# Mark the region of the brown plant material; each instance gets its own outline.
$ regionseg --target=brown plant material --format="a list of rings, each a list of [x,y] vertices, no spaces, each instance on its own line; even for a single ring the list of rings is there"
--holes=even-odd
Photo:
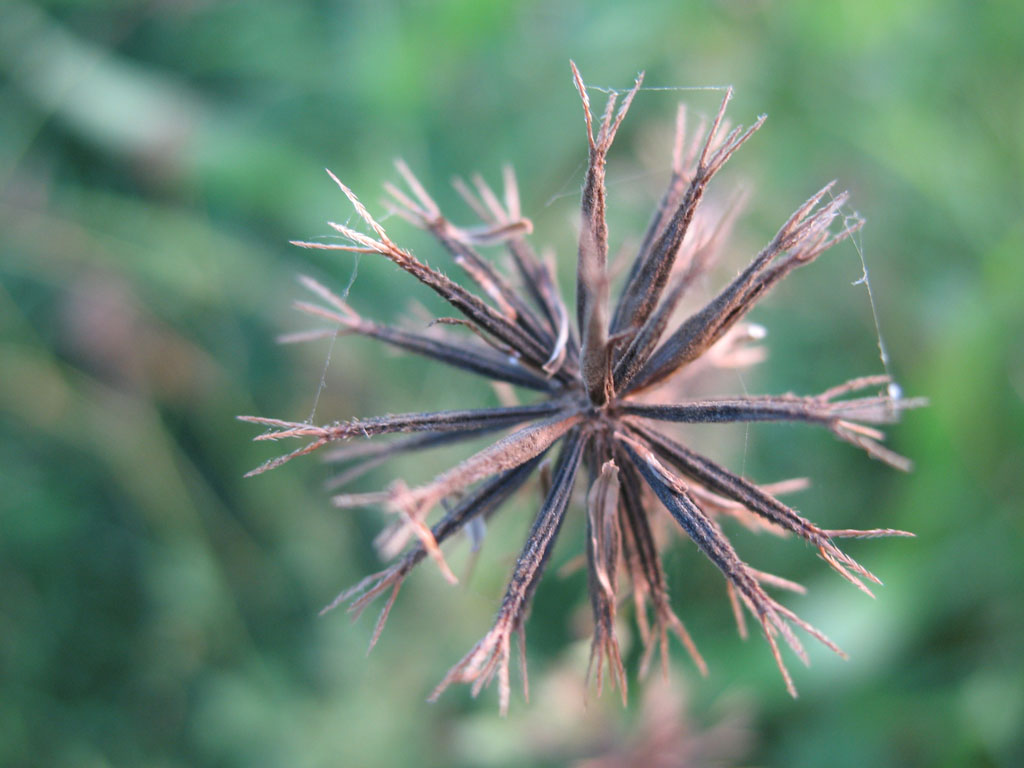
[[[643,692],[639,717],[633,728],[626,730],[609,721],[591,737],[598,748],[591,747],[591,756],[572,763],[573,768],[724,768],[735,765],[744,765],[743,756],[749,753],[755,739],[749,708],[736,699],[718,707],[722,711],[714,722],[706,725],[696,722],[689,712],[683,684],[667,677],[653,682]]]
[[[828,184],[802,204],[744,270],[702,308],[678,320],[686,292],[717,258],[741,203],[737,196],[718,216],[704,214],[701,203],[715,174],[764,122],[728,128],[725,119],[729,90],[712,122],[687,138],[685,110],[679,111],[670,182],[647,228],[614,307],[608,263],[605,168],[609,151],[643,78],[619,101],[613,92],[598,122],[594,120],[586,87],[575,65],[571,66],[587,129],[588,164],[583,186],[578,250],[576,328],[557,289],[551,261],[539,258],[527,240],[533,225],[521,215],[518,189],[510,168],[503,171],[503,200],[478,176],[455,187],[482,222],[476,226],[453,225],[404,163],[396,165],[406,189],[386,185],[393,213],[431,233],[480,292],[467,289],[398,246],[349,189],[331,174],[370,234],[332,222],[344,243],[296,241],[301,247],[381,255],[434,291],[458,313],[427,332],[394,328],[363,318],[328,288],[306,277],[302,282],[318,301],[297,302],[297,309],[331,325],[289,338],[301,340],[339,333],[363,335],[488,379],[500,388],[503,407],[402,414],[317,425],[251,416],[242,419],[269,428],[256,440],[303,439],[306,444],[251,471],[255,475],[328,445],[327,458],[346,465],[331,484],[337,488],[398,455],[508,430],[508,434],[426,483],[411,489],[398,479],[386,491],[335,495],[337,506],[380,505],[396,517],[376,540],[381,554],[398,562],[339,595],[324,611],[347,602],[354,616],[387,593],[370,645],[376,642],[405,577],[429,554],[454,582],[440,547],[461,530],[474,531],[539,469],[543,500],[512,573],[491,631],[445,676],[430,698],[434,700],[453,682],[470,683],[474,695],[497,677],[501,710],[506,712],[510,695],[509,669],[513,635],[522,649],[529,606],[568,510],[581,467],[588,476],[585,553],[594,622],[590,664],[599,692],[607,675],[625,699],[627,681],[615,628],[622,593],[632,595],[646,672],[656,649],[666,670],[669,633],[677,636],[702,674],[707,668],[692,638],[673,610],[652,527],[659,505],[723,574],[740,633],[746,635],[745,610],[761,628],[790,693],[797,695],[780,650],[779,638],[804,662],[808,658],[795,630],[803,631],[840,655],[839,647],[765,591],[770,588],[802,593],[802,586],[750,566],[734,549],[724,530],[730,522],[804,539],[840,575],[865,592],[879,579],[839,548],[837,539],[911,535],[891,529],[822,529],[777,498],[807,484],[800,479],[759,486],[693,450],[664,430],[671,423],[787,421],[818,425],[896,468],[908,470],[911,463],[884,446],[877,426],[891,423],[924,400],[899,398],[885,375],[856,378],[816,396],[732,396],[686,399],[690,376],[709,367],[740,367],[761,361],[763,328],[741,321],[758,301],[791,270],[809,263],[862,226],[862,219],[840,216],[848,198]],[[514,270],[509,276],[477,248],[503,245]],[[514,387],[541,397],[520,405]],[[553,469],[547,454],[561,444]],[[444,511],[432,526],[428,521],[438,507]]]

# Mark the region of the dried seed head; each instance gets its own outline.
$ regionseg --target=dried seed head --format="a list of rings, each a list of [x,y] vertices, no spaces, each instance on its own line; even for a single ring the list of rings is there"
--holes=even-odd
[[[669,184],[655,210],[615,303],[611,303],[604,167],[618,130],[640,88],[642,74],[620,102],[612,92],[596,128],[587,87],[574,63],[571,76],[581,100],[587,133],[588,164],[582,192],[577,268],[576,327],[557,288],[550,260],[539,258],[527,240],[533,225],[521,215],[518,187],[510,167],[503,170],[503,201],[479,175],[454,185],[481,223],[468,226],[453,224],[404,162],[395,164],[405,186],[385,185],[393,212],[433,236],[481,293],[464,287],[398,246],[350,190],[328,171],[371,234],[331,223],[345,242],[294,242],[301,247],[382,255],[445,300],[460,317],[436,319],[446,332],[397,329],[362,317],[330,289],[307,277],[301,282],[317,300],[297,302],[298,310],[328,325],[286,338],[290,341],[356,333],[487,379],[501,388],[503,407],[390,415],[317,425],[251,416],[239,418],[268,428],[256,440],[305,439],[306,444],[251,471],[254,475],[330,445],[324,456],[342,466],[331,487],[341,487],[395,456],[507,430],[508,434],[425,484],[411,488],[398,479],[385,492],[337,494],[337,506],[379,505],[397,517],[376,540],[381,554],[398,562],[339,595],[324,611],[347,602],[354,616],[387,593],[371,642],[375,644],[405,578],[429,554],[452,581],[440,547],[465,528],[478,540],[482,524],[539,469],[543,500],[521,551],[491,630],[441,681],[431,700],[456,681],[471,684],[474,695],[497,676],[501,711],[509,707],[511,638],[517,634],[521,652],[529,605],[566,514],[581,465],[589,471],[585,550],[594,623],[590,665],[600,692],[606,669],[625,700],[627,681],[615,628],[625,573],[644,650],[640,671],[644,674],[657,648],[667,670],[668,634],[676,634],[702,675],[708,670],[685,626],[674,613],[650,521],[660,505],[722,573],[739,631],[746,636],[745,609],[761,628],[790,693],[796,691],[779,649],[778,637],[804,662],[808,658],[794,630],[798,628],[841,655],[838,646],[767,593],[766,587],[802,594],[803,586],[747,565],[726,537],[731,523],[804,539],[840,575],[865,592],[879,579],[837,547],[835,539],[911,535],[891,529],[821,529],[777,498],[807,486],[803,478],[759,486],[698,453],[669,433],[671,423],[786,421],[825,426],[833,435],[902,470],[910,463],[884,446],[877,426],[896,422],[903,411],[925,405],[923,399],[905,399],[887,375],[856,378],[814,396],[727,396],[696,399],[686,396],[692,377],[709,367],[739,367],[761,362],[764,328],[741,321],[777,281],[851,235],[864,221],[842,215],[848,196],[829,183],[803,203],[743,271],[704,306],[681,320],[676,317],[687,291],[719,255],[742,200],[736,195],[723,214],[708,216],[700,206],[715,174],[765,121],[762,115],[748,127],[729,127],[724,117],[732,92],[727,91],[709,129],[686,136],[686,111],[679,108]],[[514,270],[510,276],[477,248],[504,247]],[[540,394],[521,406],[515,388]],[[548,453],[558,453],[552,472]]]

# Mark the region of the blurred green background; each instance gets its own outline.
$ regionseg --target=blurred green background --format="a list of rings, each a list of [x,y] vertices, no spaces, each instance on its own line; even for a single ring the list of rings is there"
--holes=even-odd
[[[501,163],[514,162],[538,241],[558,248],[564,286],[571,283],[576,198],[585,160],[584,131],[567,64],[573,57],[590,84],[624,88],[644,68],[649,86],[735,84],[734,121],[769,113],[767,125],[732,161],[718,188],[743,179],[754,191],[723,276],[739,265],[813,189],[837,176],[869,223],[862,240],[894,369],[906,392],[933,400],[892,430],[893,445],[918,463],[906,477],[813,430],[761,427],[723,431],[712,448],[760,481],[807,474],[815,484],[793,503],[826,527],[897,527],[917,531],[918,539],[853,543],[849,549],[887,582],[874,602],[846,586],[798,543],[737,534],[736,545],[755,565],[807,583],[810,593],[787,602],[851,653],[846,663],[812,647],[813,668],[792,667],[802,697],[790,701],[761,639],[738,640],[719,576],[689,546],[671,546],[665,557],[677,608],[710,662],[711,676],[702,680],[676,647],[672,693],[679,728],[697,745],[733,723],[731,764],[781,766],[1012,766],[1024,764],[1024,522],[1020,516],[1024,467],[1024,5],[1017,2],[635,2],[270,2],[57,0],[0,3],[0,764],[74,766],[558,765],[652,737],[650,719],[672,709],[645,695],[630,644],[631,706],[623,712],[614,694],[583,704],[582,681],[589,640],[584,576],[548,572],[527,630],[533,700],[514,692],[510,718],[500,721],[493,689],[474,702],[461,688],[428,706],[424,696],[488,627],[537,497],[524,492],[493,527],[473,579],[452,589],[428,566],[406,583],[378,649],[363,657],[373,621],[316,613],[340,589],[379,567],[370,545],[380,514],[332,510],[323,483],[330,471],[312,457],[250,481],[241,475],[274,453],[236,413],[303,419],[311,412],[329,345],[277,346],[275,335],[308,327],[289,307],[304,271],[342,288],[353,275],[351,256],[297,251],[286,240],[319,236],[352,211],[321,169],[328,165],[380,214],[379,183],[396,178],[390,160],[401,154],[459,221],[449,177],[479,171],[496,183]],[[770,360],[745,378],[752,392],[813,392],[880,367],[858,254],[847,244],[790,278],[752,317],[769,328]],[[334,345],[317,420],[495,401],[485,382],[391,354],[357,338]],[[671,119],[680,96],[702,113],[715,109],[717,93],[651,91],[640,95],[614,151],[609,173],[613,247],[638,235],[666,177]],[[364,256],[351,289],[352,304],[377,319],[394,319],[428,295],[386,263]],[[358,487],[381,488],[396,474],[426,478],[460,451],[377,470]],[[392,236],[444,267],[442,255],[401,220],[388,221]],[[554,566],[581,552],[579,519],[567,523]]]

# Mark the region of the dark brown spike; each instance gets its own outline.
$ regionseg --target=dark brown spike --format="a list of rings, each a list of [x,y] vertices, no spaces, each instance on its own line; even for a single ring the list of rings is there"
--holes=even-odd
[[[633,573],[633,579],[642,576],[646,594],[651,597],[655,614],[655,634],[640,632],[646,636],[645,649],[640,669],[641,678],[646,676],[653,651],[657,647],[660,651],[662,669],[667,676],[668,664],[668,632],[672,631],[679,639],[702,676],[706,676],[708,672],[706,663],[685,626],[672,610],[667,584],[642,498],[641,480],[635,466],[621,446],[616,446],[616,455],[621,457],[621,513],[626,519],[622,529],[633,544],[639,569]],[[645,604],[640,602],[636,607],[639,622],[644,615],[642,626],[646,625]]]
[[[593,612],[594,628],[588,672],[596,665],[596,693],[601,694],[603,682],[603,668],[606,661],[612,685],[618,685],[624,707],[627,701],[627,684],[615,627],[617,594],[618,588],[617,569],[621,546],[621,534],[618,515],[619,471],[614,461],[609,459],[602,466],[588,493],[587,538],[587,556],[589,588]]]
[[[389,508],[400,515],[403,525],[378,537],[378,548],[386,559],[396,555],[405,545],[411,535],[420,536],[430,552],[434,549],[433,538],[424,538],[429,532],[423,522],[431,510],[443,499],[466,488],[477,481],[518,466],[545,451],[582,420],[583,414],[578,410],[562,411],[547,419],[524,427],[471,456],[427,483],[412,489],[399,485],[389,493]],[[338,495],[333,500],[336,506],[345,507],[354,502],[360,505],[366,503],[363,495]]]
[[[524,484],[542,457],[538,457],[483,483],[479,487],[459,501],[430,531],[439,545],[462,529],[469,521],[480,516],[487,517],[493,512]],[[341,592],[335,599],[319,612],[322,616],[343,603],[352,601],[349,611],[355,618],[377,597],[389,588],[397,589],[404,579],[429,553],[421,543],[417,543],[394,565],[364,579],[354,586]],[[374,631],[376,638],[382,625]]]
[[[872,593],[851,570],[863,577],[879,583],[876,577],[835,546],[824,531],[760,488],[707,458],[688,449],[660,433],[635,423],[630,425],[630,430],[641,438],[659,455],[685,474],[713,490],[739,502],[752,512],[772,523],[799,536],[818,548],[823,558],[844,578],[872,597]]]
[[[376,252],[386,257],[396,265],[413,276],[440,296],[483,330],[512,347],[525,359],[537,366],[542,365],[549,355],[541,344],[478,297],[444,275],[416,259],[411,253],[402,249],[389,239],[383,229],[369,214],[356,195],[332,175],[336,182],[350,201],[358,214],[374,231],[380,239],[375,239],[344,225],[328,222],[330,226],[352,242],[358,252]],[[353,250],[353,246],[341,244],[292,241],[296,246],[328,250]]]
[[[534,405],[472,410],[417,413],[360,419],[321,426],[303,422],[292,422],[253,416],[238,416],[239,420],[271,427],[277,430],[256,436],[255,441],[310,437],[315,438],[304,447],[268,461],[248,473],[246,477],[257,475],[279,466],[299,456],[308,454],[332,442],[356,438],[368,438],[378,435],[405,432],[474,432],[478,430],[506,427],[550,415],[565,407],[565,402],[544,401]]]
[[[845,192],[812,214],[811,209],[830,191],[833,184],[829,184],[806,202],[787,222],[768,246],[759,253],[747,268],[714,299],[684,322],[653,354],[631,383],[624,382],[625,391],[636,391],[658,382],[701,355],[749,311],[764,293],[796,267],[811,261],[826,249],[850,236],[861,224],[855,223],[847,226],[835,237],[828,237],[828,228],[847,200]],[[771,265],[781,254],[786,254],[777,264]]]
[[[513,357],[497,354],[492,350],[479,345],[453,344],[422,334],[414,333],[367,320],[358,315],[342,299],[332,295],[337,301],[332,303],[331,309],[304,302],[295,302],[296,309],[337,323],[348,332],[376,339],[391,345],[482,376],[541,391],[552,391],[557,386],[534,369],[528,368]],[[311,290],[324,287],[308,277],[302,280]]]
[[[623,413],[659,421],[686,423],[714,423],[788,421],[809,422],[829,425],[844,421],[853,421],[877,424],[889,424],[898,422],[901,411],[924,406],[925,402],[918,399],[895,400],[886,395],[833,402],[824,401],[817,397],[802,397],[791,395],[776,396],[741,396],[725,398],[713,398],[675,404],[657,404],[626,402],[621,406]]]
[[[384,463],[395,456],[474,439],[503,427],[497,426],[489,426],[484,428],[462,432],[451,432],[416,434],[388,442],[366,441],[339,446],[322,454],[325,462],[336,462],[353,461],[354,463],[329,479],[324,486],[329,490],[336,490]]]
[[[562,523],[572,490],[586,440],[576,431],[567,441],[560,458],[553,485],[531,528],[526,544],[518,559],[493,627],[489,633],[458,663],[451,669],[429,697],[429,701],[436,701],[448,686],[456,682],[472,684],[474,695],[498,673],[499,677],[499,703],[501,714],[507,714],[509,699],[508,669],[510,637],[521,626],[529,600],[540,578]]]
[[[548,326],[556,340],[556,350],[563,326],[567,335],[566,341],[570,359],[561,358],[570,369],[575,369],[575,359],[578,348],[567,322],[568,313],[557,286],[553,269],[538,257],[525,238],[520,234],[508,238],[505,243],[525,287],[542,312]],[[460,178],[455,180],[456,189],[483,220],[499,227],[511,225],[521,219],[518,200],[518,189],[511,165],[503,169],[506,202],[504,207],[482,176],[474,175],[472,180],[479,200]],[[558,354],[553,353],[553,359],[559,358]]]
[[[665,507],[701,551],[716,565],[761,623],[790,693],[796,695],[792,681],[781,659],[774,638],[774,632],[780,633],[800,659],[807,663],[806,653],[786,621],[792,621],[828,647],[841,653],[825,636],[767,595],[759,583],[755,572],[741,560],[721,531],[703,512],[688,494],[682,481],[670,473],[643,442],[620,434],[620,441],[626,451],[633,459],[641,475]]]
[[[782,537],[788,536],[790,532],[750,511],[742,503],[709,490],[697,482],[692,482],[689,486],[690,492],[705,511],[719,515],[735,518],[741,525],[755,533],[766,532]],[[776,497],[784,494],[806,489],[809,485],[807,478],[794,478],[759,486],[762,492]]]
[[[586,87],[574,63],[571,70],[582,101],[588,133],[589,151],[588,166],[582,192],[577,271],[577,319],[581,336],[580,370],[587,393],[594,404],[603,405],[611,396],[611,350],[608,337],[608,311],[609,287],[607,271],[608,235],[605,211],[606,203],[605,170],[607,155],[619,127],[642,81],[642,74],[638,77],[634,87],[623,101],[622,107],[613,119],[615,95],[611,94],[597,137],[593,136],[592,118]]]
[[[396,161],[396,166],[419,201],[419,206],[409,200],[390,184],[387,189],[410,217],[414,224],[431,232],[453,257],[459,266],[488,293],[509,320],[518,324],[538,342],[549,349],[553,348],[554,340],[550,330],[521,298],[504,277],[472,247],[473,236],[455,226],[444,217],[436,204],[428,195],[409,168],[401,161]],[[517,229],[511,224],[502,224],[494,231],[505,231],[510,235]],[[527,221],[523,228],[533,230]],[[493,231],[487,238],[493,238]]]
[[[275,440],[294,437],[314,437],[330,442],[356,438],[368,438],[378,435],[405,432],[425,432],[469,431],[489,427],[508,426],[552,415],[567,407],[567,401],[551,400],[534,404],[483,409],[473,409],[401,414],[352,420],[320,426],[303,422],[290,422],[254,416],[239,416],[239,420],[277,428],[276,432],[269,432],[256,436],[254,441]]]
[[[654,211],[643,236],[637,256],[632,263],[625,284],[632,284],[636,278],[642,264],[646,262],[656,238],[662,231],[680,202],[689,182],[688,169],[692,163],[697,146],[691,147],[691,152],[684,156],[684,148],[686,121],[686,110],[684,104],[680,104],[677,112],[676,127],[673,149],[672,173],[667,187]],[[624,296],[616,305],[611,326],[612,333],[624,331],[623,318],[625,310]],[[703,133],[703,125],[698,133]]]
[[[686,292],[708,269],[741,206],[744,195],[740,194],[735,197],[705,239],[692,248],[688,261],[673,279],[668,291],[658,306],[632,338],[621,354],[617,356],[613,376],[613,388],[619,392],[639,371],[657,345]]]
[[[732,92],[730,88],[722,103],[714,123],[707,136],[696,167],[683,198],[677,206],[671,218],[654,241],[623,290],[616,311],[615,330],[642,327],[657,306],[668,281],[677,254],[710,181],[727,159],[760,126],[763,118],[741,137],[711,153],[712,146]]]

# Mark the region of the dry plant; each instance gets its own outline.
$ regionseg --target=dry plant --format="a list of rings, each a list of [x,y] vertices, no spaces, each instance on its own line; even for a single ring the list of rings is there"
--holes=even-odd
[[[683,295],[715,262],[739,206],[717,216],[700,206],[709,184],[725,163],[764,123],[729,128],[724,120],[730,89],[713,119],[687,137],[685,109],[679,108],[670,183],[652,216],[614,306],[610,301],[605,173],[607,155],[643,77],[621,99],[613,91],[599,120],[593,116],[587,90],[574,64],[572,72],[586,123],[589,159],[582,191],[575,325],[558,290],[550,260],[540,259],[526,239],[533,227],[522,214],[514,175],[506,168],[503,201],[479,178],[455,186],[482,222],[473,228],[454,225],[404,164],[396,165],[408,189],[385,185],[394,212],[434,235],[477,289],[471,291],[398,246],[348,187],[331,174],[369,233],[331,222],[345,242],[295,242],[300,247],[381,255],[434,291],[460,313],[421,333],[384,325],[358,315],[342,298],[311,278],[302,280],[318,301],[297,303],[299,309],[332,325],[294,337],[303,340],[353,332],[511,386],[540,394],[533,402],[492,408],[401,414],[316,425],[249,416],[241,419],[270,428],[255,440],[305,439],[307,444],[252,471],[255,475],[333,443],[332,460],[346,463],[339,485],[400,454],[505,431],[499,440],[424,484],[411,488],[398,479],[384,492],[336,495],[338,507],[379,505],[394,518],[375,542],[381,555],[398,561],[339,595],[324,611],[346,602],[355,616],[377,597],[388,594],[370,644],[376,642],[405,577],[428,555],[454,583],[440,547],[456,533],[490,516],[540,468],[546,493],[514,568],[491,631],[440,681],[431,700],[453,683],[470,683],[474,694],[497,676],[501,711],[508,709],[510,655],[514,635],[522,648],[527,609],[563,523],[578,474],[587,474],[586,559],[594,621],[591,661],[600,691],[605,668],[625,699],[626,679],[614,626],[622,592],[633,595],[637,626],[645,647],[643,671],[657,648],[665,665],[669,633],[677,635],[702,674],[706,665],[672,606],[651,525],[659,503],[723,574],[740,630],[745,635],[744,608],[762,630],[790,693],[797,694],[780,652],[779,636],[805,664],[808,660],[795,628],[842,654],[832,641],[770,595],[766,588],[801,591],[803,587],[747,565],[722,530],[724,518],[805,540],[841,576],[869,595],[875,576],[838,547],[837,539],[911,535],[892,529],[822,529],[777,498],[800,480],[759,487],[666,434],[663,424],[784,421],[817,424],[892,466],[906,470],[910,462],[883,446],[877,425],[891,423],[922,400],[901,398],[886,376],[860,377],[813,396],[734,396],[686,399],[693,374],[709,367],[739,367],[759,361],[762,329],[743,321],[749,311],[778,281],[859,230],[863,220],[842,214],[848,197],[828,184],[801,204],[745,269],[699,310],[682,315]],[[515,277],[508,276],[477,250],[484,245],[504,245]],[[552,470],[544,460],[561,443]],[[398,433],[412,433],[389,442],[375,438]],[[460,327],[475,335],[454,337]]]
[[[700,724],[691,717],[682,685],[675,685],[668,676],[648,686],[641,697],[641,710],[634,729],[627,729],[623,732],[612,722],[603,723],[604,742],[596,755],[573,763],[573,768],[719,768],[744,764],[743,757],[750,752],[754,739],[750,714],[741,702],[734,701],[726,704],[717,721],[707,725]]]

